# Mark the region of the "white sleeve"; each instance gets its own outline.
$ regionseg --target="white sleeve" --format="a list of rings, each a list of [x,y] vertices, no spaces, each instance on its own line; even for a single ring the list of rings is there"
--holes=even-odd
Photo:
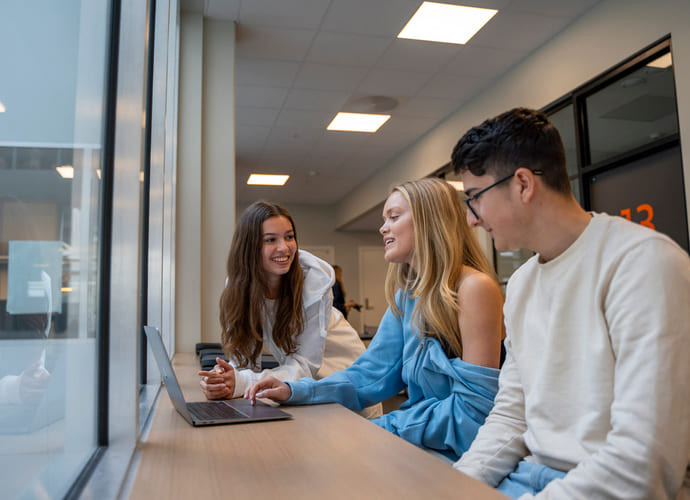
[[[494,487],[505,477],[514,470],[518,462],[528,454],[523,437],[526,427],[525,418],[524,395],[521,386],[518,369],[513,357],[510,342],[505,339],[506,357],[499,376],[499,388],[493,407],[484,424],[480,427],[476,437],[471,446],[453,466],[458,470]]]
[[[326,295],[324,298],[308,307],[305,311],[305,322],[304,329],[301,334],[297,336],[296,352],[287,356],[282,353],[272,352],[281,365],[271,369],[255,372],[249,369],[235,370],[235,389],[233,397],[240,397],[248,387],[269,374],[283,381],[295,381],[304,377],[314,377],[319,370],[323,361],[323,355],[332,301]]]
[[[546,499],[573,498],[577,499],[608,498],[642,499],[657,498],[689,498],[690,420],[690,290],[690,259],[667,241],[656,240],[649,244],[639,245],[626,253],[610,282],[604,304],[611,342],[616,357],[615,368],[614,397],[610,417],[611,427],[604,446],[581,462],[562,479],[553,481],[536,497]]]

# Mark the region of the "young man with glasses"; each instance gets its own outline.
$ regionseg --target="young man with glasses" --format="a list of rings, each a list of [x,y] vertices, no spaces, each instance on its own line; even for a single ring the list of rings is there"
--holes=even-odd
[[[690,499],[690,260],[686,252],[666,236],[618,217],[584,211],[571,194],[561,136],[543,113],[519,107],[488,120],[464,134],[451,154],[454,167],[461,172],[467,196],[467,223],[487,229],[499,251],[522,248],[532,249],[537,254],[513,274],[508,284],[505,308],[507,358],[500,376],[495,405],[470,448],[454,466],[514,497],[563,498]]]

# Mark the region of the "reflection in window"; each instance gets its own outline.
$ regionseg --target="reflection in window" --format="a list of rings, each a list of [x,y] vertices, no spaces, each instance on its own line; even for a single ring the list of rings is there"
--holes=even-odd
[[[573,105],[569,105],[553,113],[549,114],[549,120],[555,125],[559,132],[565,149],[568,175],[572,177],[578,174],[577,148],[575,130],[575,123],[573,117]]]
[[[101,193],[100,162],[102,134],[108,2],[104,0],[43,2],[10,2],[4,5],[0,23],[0,59],[9,70],[2,73],[2,102],[5,110],[0,115],[0,447],[3,459],[0,474],[3,498],[62,498],[96,449],[96,347],[98,314]],[[33,43],[18,43],[21,38]]]
[[[591,163],[593,164],[629,151],[678,132],[677,112],[671,53],[668,52],[631,73],[627,74],[586,99],[588,132],[590,144]]]

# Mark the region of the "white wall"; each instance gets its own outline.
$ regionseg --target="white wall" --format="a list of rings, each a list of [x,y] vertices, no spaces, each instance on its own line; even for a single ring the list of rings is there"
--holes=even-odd
[[[176,232],[177,240],[175,264],[176,280],[176,351],[191,352],[198,341],[218,341],[218,298],[224,282],[225,261],[234,225],[235,200],[234,99],[235,24],[230,22],[204,20],[201,15],[183,13],[181,20],[180,81],[178,148],[177,211]]]
[[[176,351],[191,352],[200,334],[201,320],[201,184],[202,92],[203,50],[203,20],[201,15],[182,13],[180,25],[180,55],[177,186],[176,203],[176,241],[175,264],[176,287],[175,294],[175,313]]]
[[[203,107],[202,228],[201,239],[202,258],[201,267],[201,340],[211,342],[219,339],[219,295],[224,285],[227,253],[234,228],[235,212],[235,149],[234,145],[235,129],[234,69],[235,63],[235,24],[231,22],[204,20]]]
[[[602,2],[531,56],[468,103],[356,190],[336,207],[336,225],[345,224],[373,207],[384,199],[391,185],[410,179],[422,177],[449,161],[452,148],[463,133],[486,118],[517,106],[540,108],[548,104],[666,35],[671,34],[679,120],[685,177],[686,199],[690,199],[690,32],[687,28],[690,17],[690,2],[674,0],[607,0]]]

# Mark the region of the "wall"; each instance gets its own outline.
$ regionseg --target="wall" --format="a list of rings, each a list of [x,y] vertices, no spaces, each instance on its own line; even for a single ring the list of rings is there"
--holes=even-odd
[[[516,106],[541,108],[671,32],[680,126],[681,143],[686,145],[683,151],[686,199],[690,199],[690,97],[690,31],[686,28],[690,16],[690,2],[670,0],[650,2],[646,0],[608,0],[602,2],[512,70],[470,101],[351,194],[336,206],[336,225],[342,225],[354,219],[379,203],[391,184],[424,176],[448,161],[453,147],[463,133],[486,118]]]
[[[175,347],[178,352],[192,352],[198,341],[217,341],[218,296],[223,287],[225,262],[234,224],[235,187],[234,132],[234,83],[235,25],[231,22],[203,20],[202,15],[182,13],[181,22],[179,122],[178,137],[178,161],[176,247],[176,331]]]
[[[202,154],[201,149],[202,127],[202,100],[203,20],[201,15],[182,13],[180,23],[180,49],[178,147],[176,210],[176,241],[175,264],[176,287],[175,292],[175,345],[176,351],[191,352],[200,333],[201,318],[201,174]]]
[[[235,221],[235,150],[234,146],[235,126],[234,72],[235,60],[235,24],[231,22],[204,20],[203,109],[202,228],[201,239],[202,256],[201,267],[201,341],[218,341],[219,294],[224,285],[226,260]]]

